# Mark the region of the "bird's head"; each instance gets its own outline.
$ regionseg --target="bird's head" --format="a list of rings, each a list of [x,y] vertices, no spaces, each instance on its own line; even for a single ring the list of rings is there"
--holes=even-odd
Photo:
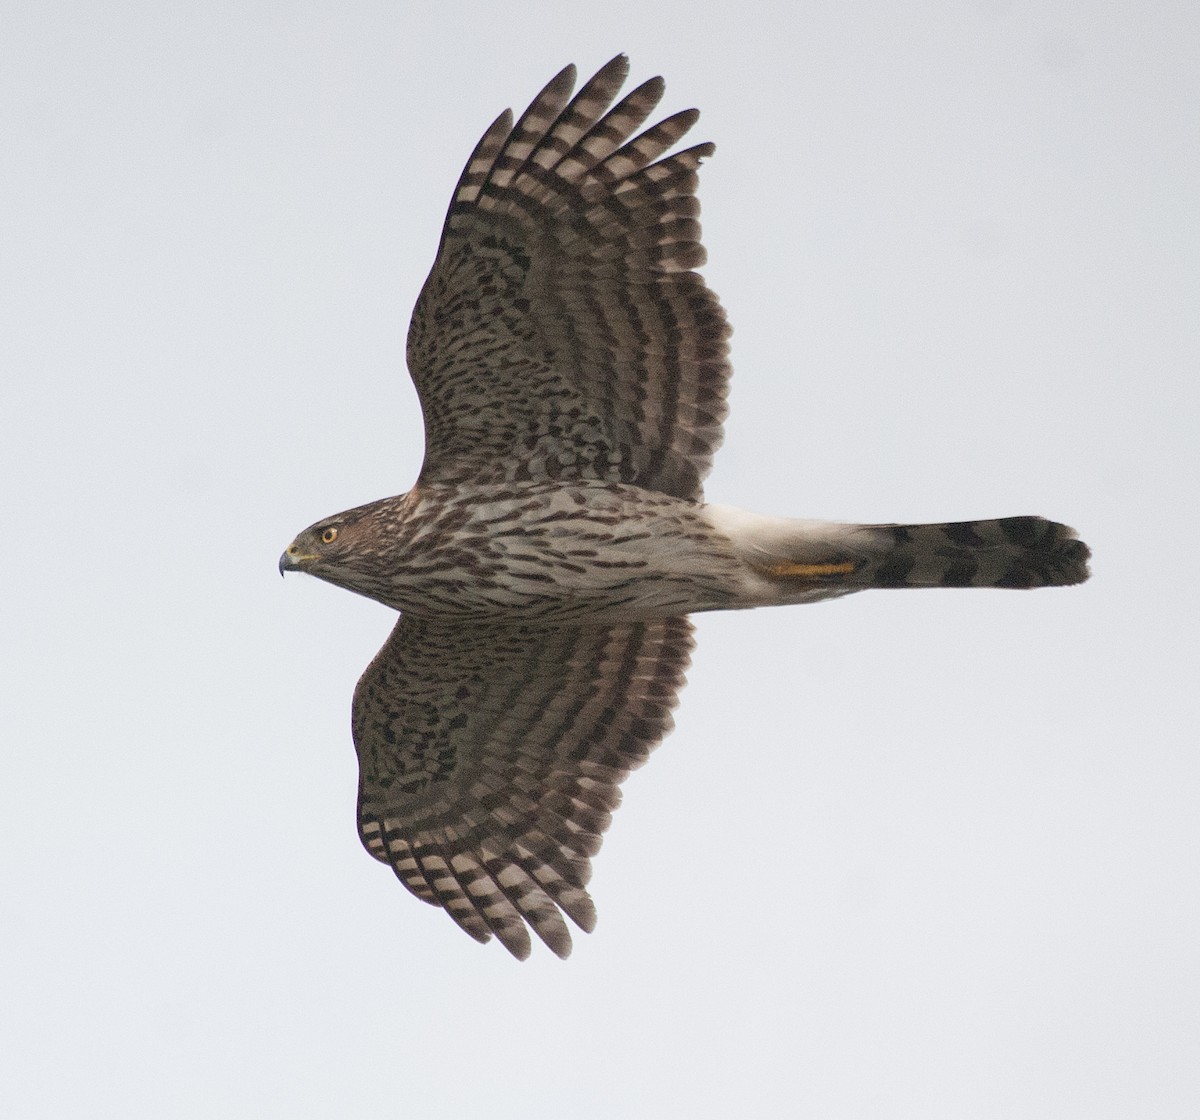
[[[281,575],[289,571],[303,571],[321,575],[321,569],[335,565],[351,553],[353,532],[348,527],[343,515],[336,515],[318,522],[302,531],[285,550],[278,562]]]
[[[282,575],[290,571],[300,571],[345,588],[370,595],[380,566],[380,552],[394,540],[400,499],[390,498],[362,506],[322,519],[302,531],[285,550],[279,560],[279,570]]]

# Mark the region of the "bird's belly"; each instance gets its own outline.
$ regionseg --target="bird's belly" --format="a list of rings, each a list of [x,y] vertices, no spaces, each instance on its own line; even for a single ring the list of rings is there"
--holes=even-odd
[[[427,617],[478,617],[562,623],[636,621],[734,606],[740,566],[723,538],[717,537],[693,504],[627,487],[577,485],[565,487],[526,487],[519,495],[471,502],[466,516],[447,517],[441,531],[432,523],[406,541],[405,558],[384,601],[398,609]],[[409,525],[422,526],[418,516]]]

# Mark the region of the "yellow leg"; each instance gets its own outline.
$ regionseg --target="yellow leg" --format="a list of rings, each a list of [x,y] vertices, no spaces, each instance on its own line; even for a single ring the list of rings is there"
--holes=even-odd
[[[856,565],[850,561],[840,563],[806,564],[783,563],[771,566],[765,569],[768,575],[780,578],[817,578],[825,576],[847,574],[853,572]]]

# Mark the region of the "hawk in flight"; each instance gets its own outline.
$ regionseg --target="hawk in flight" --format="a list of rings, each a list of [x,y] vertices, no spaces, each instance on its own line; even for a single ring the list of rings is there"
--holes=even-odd
[[[495,936],[519,959],[530,953],[530,928],[559,957],[572,948],[564,915],[588,932],[596,921],[586,882],[624,781],[667,733],[692,646],[691,612],[810,602],[873,588],[948,587],[1031,588],[1086,580],[1088,550],[1068,527],[1033,516],[930,525],[857,525],[767,517],[703,502],[701,485],[722,435],[729,373],[727,317],[702,278],[697,170],[711,143],[669,152],[699,117],[689,109],[639,131],[661,98],[665,83],[654,77],[617,101],[629,64],[619,55],[576,92],[573,66],[555,76],[516,123],[505,111],[480,139],[454,191],[435,261],[417,302],[408,335],[407,360],[424,415],[426,458],[412,490],[322,519],[299,534],[280,559],[280,569],[306,572],[400,611],[396,626],[354,690],[351,728],[360,764],[358,827],[363,844],[418,897],[439,907],[479,942]]]

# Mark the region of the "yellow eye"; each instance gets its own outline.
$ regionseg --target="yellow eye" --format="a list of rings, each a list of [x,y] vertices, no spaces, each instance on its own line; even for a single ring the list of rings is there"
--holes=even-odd
[[[324,530],[321,538],[324,543],[329,544],[336,540],[339,531],[335,528],[331,527]]]

